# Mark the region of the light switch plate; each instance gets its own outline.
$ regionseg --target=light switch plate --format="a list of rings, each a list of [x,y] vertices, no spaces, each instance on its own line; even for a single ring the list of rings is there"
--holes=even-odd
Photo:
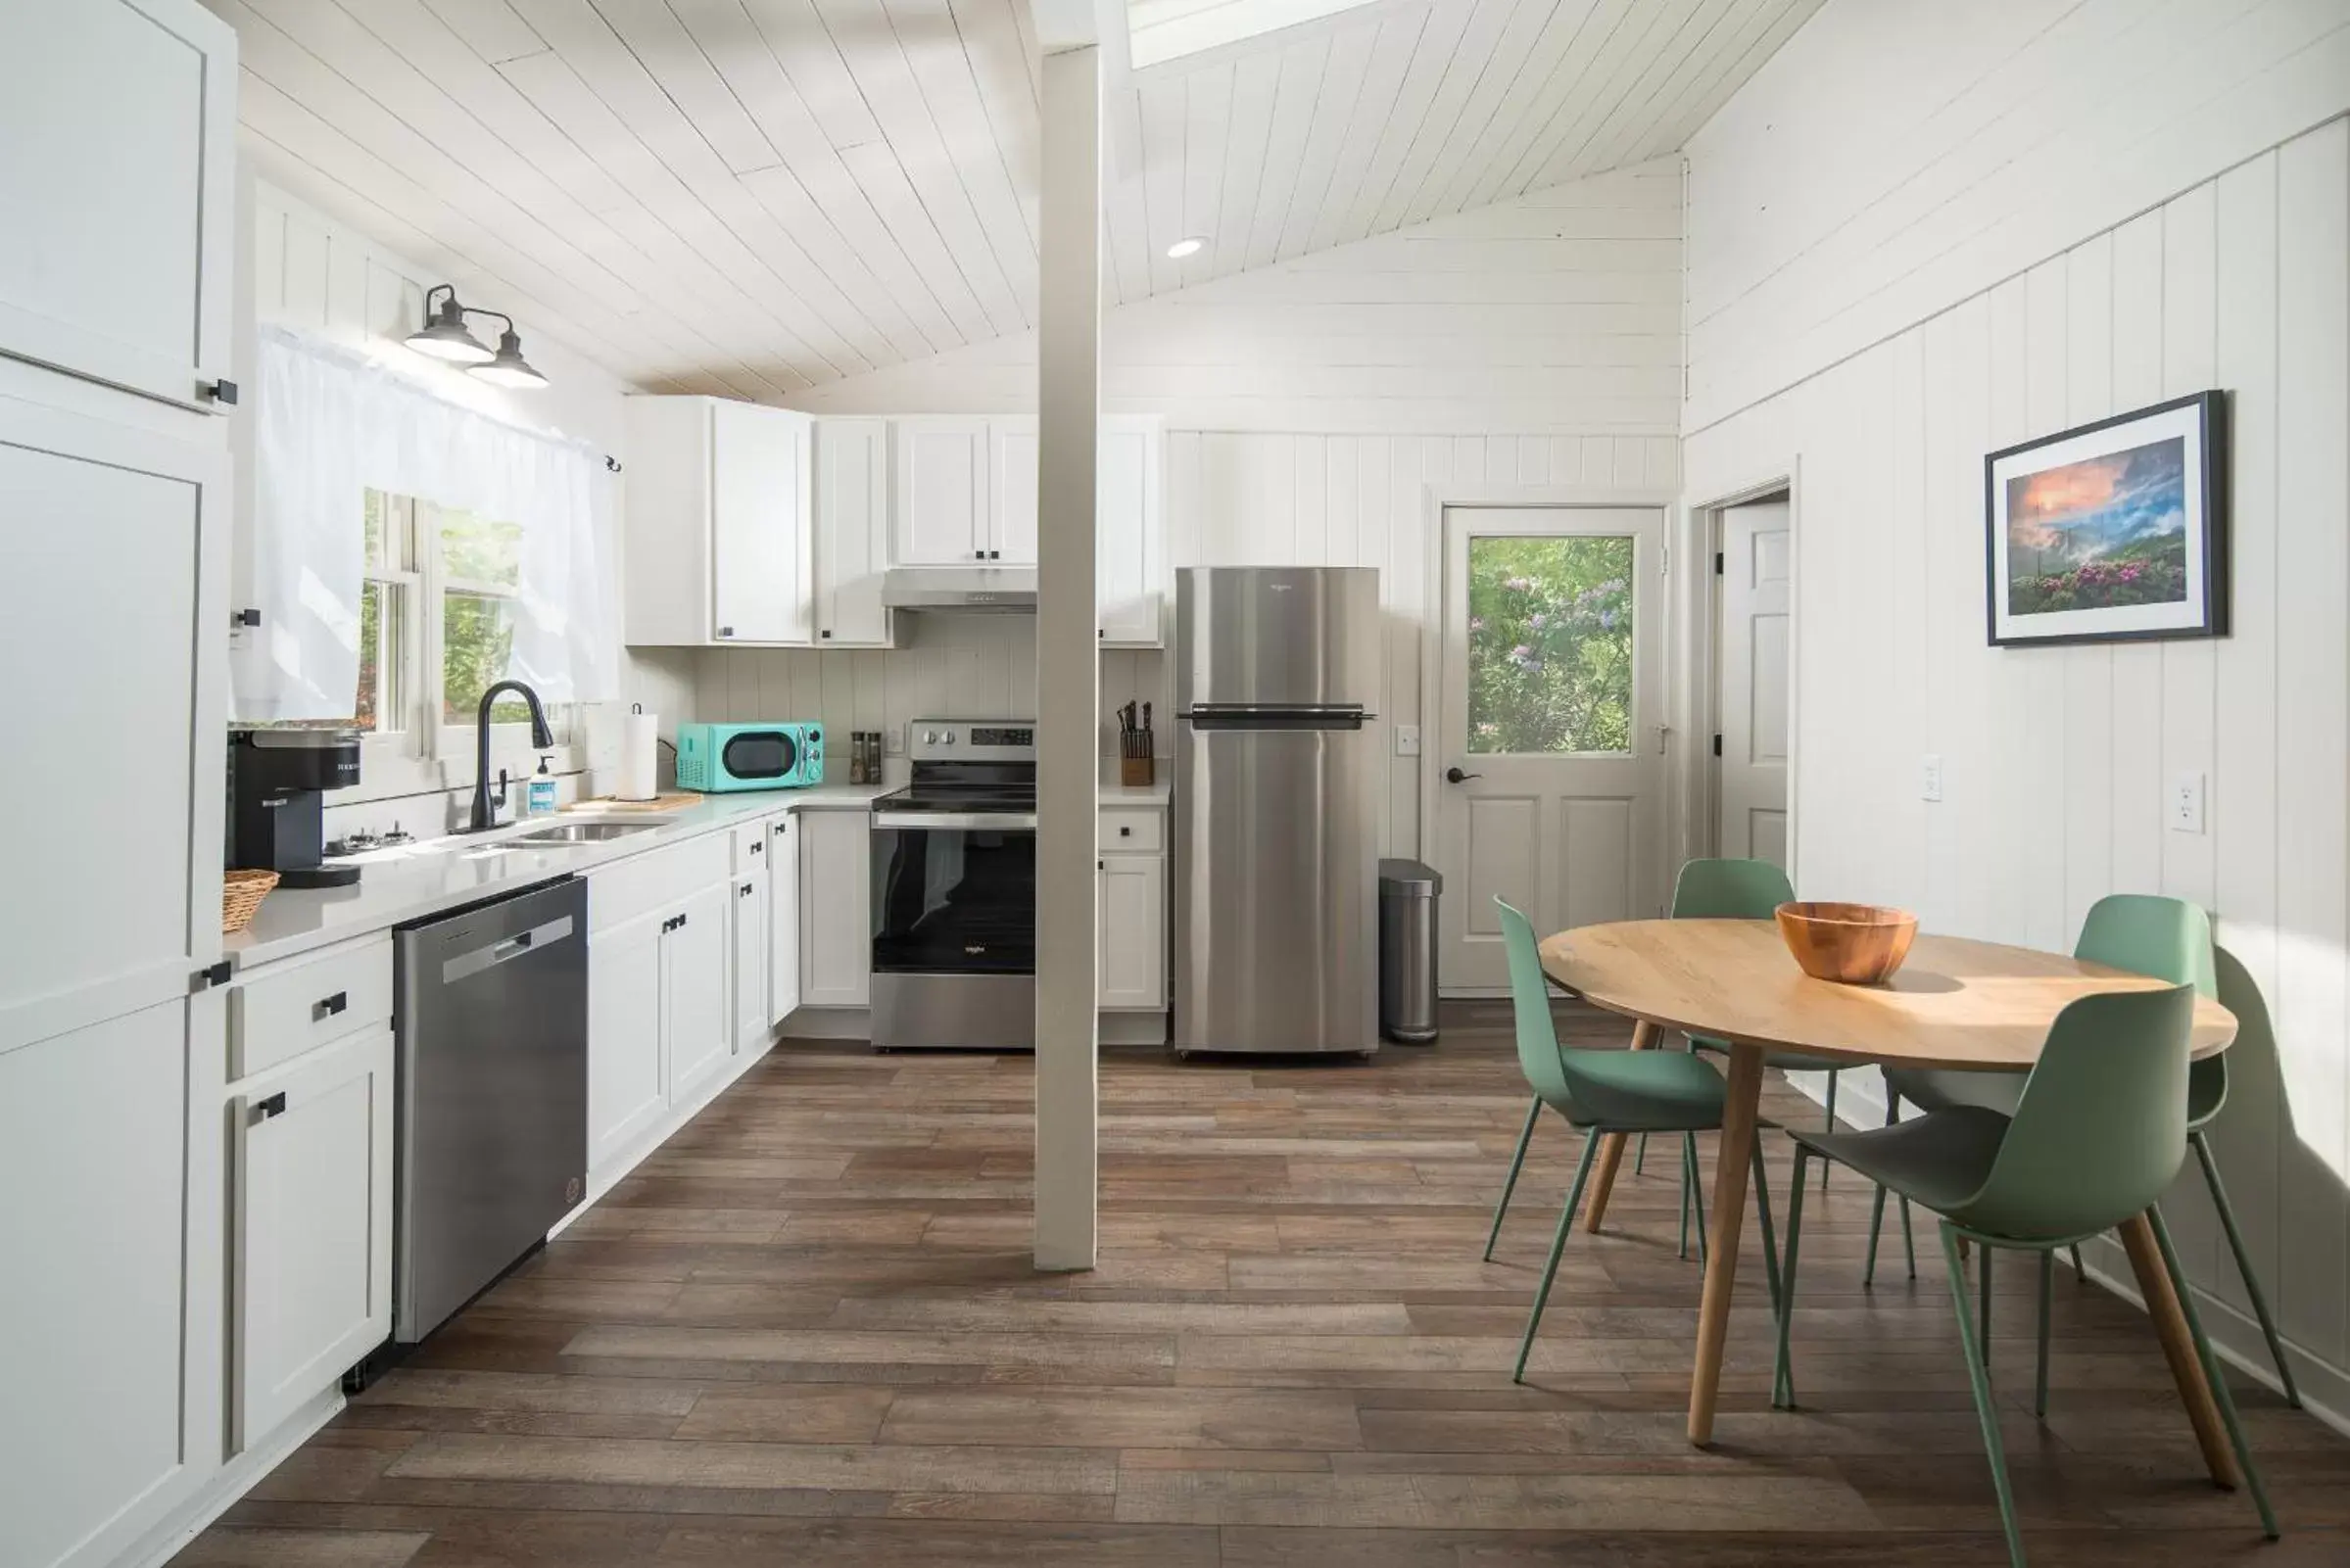
[[[1942,755],[1928,754],[1922,758],[1921,777],[1921,797],[1929,802],[1941,802],[1943,797],[1943,768]]]
[[[2177,775],[2172,782],[2167,815],[2171,831],[2198,834],[2204,832],[2205,810],[2205,779],[2200,772],[2187,772]]]
[[[1418,757],[1421,753],[1419,726],[1414,725],[1398,725],[1395,730],[1395,754],[1400,757]]]

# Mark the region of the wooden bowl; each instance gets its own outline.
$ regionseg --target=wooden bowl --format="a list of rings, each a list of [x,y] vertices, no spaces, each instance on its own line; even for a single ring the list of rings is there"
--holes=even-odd
[[[1917,923],[1913,914],[1894,908],[1855,903],[1799,901],[1780,904],[1774,912],[1782,939],[1805,974],[1836,983],[1866,985],[1882,983],[1899,970],[1914,938]]]

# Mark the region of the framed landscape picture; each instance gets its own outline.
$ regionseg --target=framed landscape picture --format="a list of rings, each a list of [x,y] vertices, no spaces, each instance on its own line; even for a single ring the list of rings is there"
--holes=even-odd
[[[1989,638],[1993,645],[2210,637],[2227,633],[2225,394],[2212,390],[1992,452],[1986,460]]]

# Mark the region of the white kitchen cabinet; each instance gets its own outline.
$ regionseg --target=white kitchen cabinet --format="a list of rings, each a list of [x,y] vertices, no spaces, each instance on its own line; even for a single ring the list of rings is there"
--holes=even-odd
[[[1097,450],[1097,594],[1099,637],[1104,646],[1163,646],[1166,560],[1163,544],[1161,464],[1162,431],[1156,418],[1112,415],[1101,422]]]
[[[722,399],[646,396],[627,399],[625,641],[633,645],[808,644],[814,641],[813,421],[808,415]]]
[[[894,421],[895,482],[891,496],[891,559],[898,566],[964,565],[985,561],[991,536],[990,427],[984,418],[915,418]]]
[[[230,1098],[232,1257],[230,1452],[242,1451],[316,1396],[390,1335],[393,1198],[394,1035],[388,1024],[380,1023],[232,1087]]]
[[[1103,1009],[1157,1009],[1166,1006],[1166,909],[1165,859],[1158,855],[1105,854],[1098,863],[1098,1006]]]
[[[71,4],[0,4],[0,146],[20,153],[0,163],[0,353],[170,403],[210,408],[216,384],[229,373],[234,254],[237,50],[234,30],[192,0],[77,0]]]
[[[815,424],[815,615],[817,642],[826,647],[892,647],[894,627],[881,595],[889,553],[889,426],[885,419],[822,419]]]
[[[770,1022],[778,1025],[802,1003],[800,816],[789,814],[775,818],[769,825],[768,877],[769,911],[767,924]]]
[[[872,916],[870,815],[865,811],[812,810],[799,813],[801,1005],[812,1007],[865,1007],[870,1005]]]
[[[990,422],[991,453],[989,562],[1029,565],[1037,563],[1039,422],[1032,416],[998,418]]]
[[[739,873],[732,884],[732,983],[735,1009],[731,1044],[735,1055],[757,1055],[767,1044],[771,1022],[769,983],[769,942],[767,928],[769,911],[768,873],[763,866],[745,874]]]
[[[663,1063],[663,949],[670,910],[656,910],[593,931],[590,940],[589,1056],[589,1165],[592,1172],[628,1148],[660,1119],[666,1108],[666,1080]]]
[[[667,1103],[674,1108],[707,1080],[733,1054],[734,1011],[727,978],[730,950],[729,905],[735,900],[732,884],[721,882],[695,893],[673,915],[663,942],[661,986],[666,1059],[668,1066]]]
[[[91,1568],[114,1561],[194,1493],[222,1460],[223,1152],[220,1063],[225,1049],[223,998],[216,992],[175,998],[0,1053],[0,1259],[6,1259],[0,1320],[0,1563]]]

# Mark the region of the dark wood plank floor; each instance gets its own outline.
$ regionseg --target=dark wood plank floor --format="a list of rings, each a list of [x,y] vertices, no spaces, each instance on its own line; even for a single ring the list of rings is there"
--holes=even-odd
[[[782,1046],[563,1237],[350,1407],[175,1562],[435,1568],[466,1564],[949,1564],[1530,1568],[1536,1564],[1990,1565],[2005,1561],[1939,1259],[1922,1233],[1918,1281],[1903,1279],[1896,1243],[1875,1293],[1858,1284],[1868,1192],[1846,1175],[1808,1202],[1798,1335],[1803,1412],[1768,1409],[1771,1330],[1751,1223],[1714,1451],[1692,1451],[1682,1434],[1700,1274],[1674,1256],[1677,1191],[1670,1149],[1619,1183],[1606,1235],[1572,1237],[1526,1388],[1510,1385],[1510,1360],[1576,1151],[1562,1124],[1544,1125],[1495,1264],[1477,1255],[1525,1103],[1501,1004],[1451,1009],[1440,1046],[1388,1049],[1368,1065],[1176,1066],[1158,1053],[1112,1054],[1102,1068],[1103,1248],[1096,1272],[1039,1277],[1029,1267],[1030,1062]],[[2350,1444],[2239,1379],[2239,1396],[2288,1537],[2263,1547],[2248,1501],[2205,1483],[2145,1321],[2122,1302],[2059,1277],[2051,1418],[2031,1419],[2031,1269],[2001,1273],[1993,1343],[2011,1462],[2036,1564],[2350,1563]],[[1621,1025],[1561,1007],[1570,1036],[1612,1043]],[[1774,1082],[1765,1110],[1809,1117],[1818,1111]],[[1785,1204],[1786,1140],[1772,1136],[1776,1201]]]

